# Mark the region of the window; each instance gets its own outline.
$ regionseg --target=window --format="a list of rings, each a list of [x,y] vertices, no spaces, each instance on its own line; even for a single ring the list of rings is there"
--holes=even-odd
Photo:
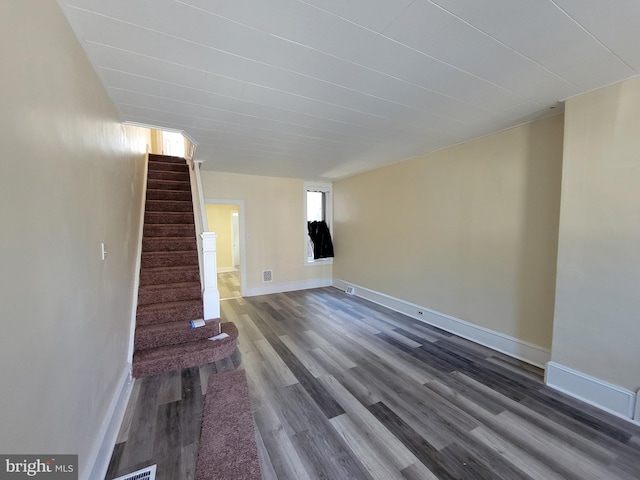
[[[323,258],[315,258],[314,249],[314,245],[309,234],[308,225],[309,222],[325,222],[329,230],[329,236],[331,235],[332,227],[332,192],[330,183],[316,183],[304,182],[304,205],[305,219],[304,224],[305,258],[305,265],[333,263],[333,252],[331,251],[331,255]],[[323,257],[327,252],[322,252]]]
[[[185,155],[185,141],[184,137],[181,133],[164,131],[162,133],[163,150],[163,154],[171,156],[184,157]]]

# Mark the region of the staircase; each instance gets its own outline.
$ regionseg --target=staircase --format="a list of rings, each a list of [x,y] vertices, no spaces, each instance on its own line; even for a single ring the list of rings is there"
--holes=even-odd
[[[196,366],[219,360],[228,356],[235,350],[238,331],[233,323],[221,323],[219,319],[206,319],[204,327],[190,328],[190,320],[203,319],[203,308],[195,227],[188,166],[183,158],[155,155],[149,155],[149,161],[140,274],[134,343],[133,377],[141,377]],[[226,333],[228,337],[216,340],[208,339],[221,333]]]

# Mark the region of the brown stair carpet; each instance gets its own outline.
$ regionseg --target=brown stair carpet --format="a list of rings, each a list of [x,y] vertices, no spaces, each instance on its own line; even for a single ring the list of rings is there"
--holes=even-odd
[[[149,155],[149,163],[143,232],[140,277],[134,341],[133,376],[138,377],[200,365],[225,358],[235,350],[238,329],[231,323],[221,324],[219,319],[207,319],[204,327],[190,328],[190,320],[203,319],[203,309],[196,236],[188,166],[183,158],[155,155]],[[227,338],[216,340],[208,339],[223,332],[227,334]]]

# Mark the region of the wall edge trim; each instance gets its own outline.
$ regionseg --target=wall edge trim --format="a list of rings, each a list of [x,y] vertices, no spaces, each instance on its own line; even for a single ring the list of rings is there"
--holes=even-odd
[[[249,297],[269,294],[317,288],[332,286],[332,278],[320,278],[318,279],[313,279],[291,282],[275,283],[271,283],[267,285],[258,287],[247,287],[246,292],[244,292],[243,296]]]
[[[131,375],[131,364],[127,363],[122,373],[105,418],[103,420],[91,453],[85,471],[79,478],[84,479],[104,478],[107,472],[113,450],[135,381]],[[84,473],[89,473],[85,477]]]
[[[640,425],[638,421],[633,420],[636,400],[636,393],[587,374],[555,362],[549,361],[545,373],[545,384],[549,387],[629,421]]]
[[[355,290],[355,295],[434,326],[525,362],[543,369],[550,360],[551,353],[549,349],[488,329],[440,312],[379,292],[334,277],[333,283],[334,287],[345,290],[347,286],[353,286]],[[419,316],[418,311],[424,312]]]

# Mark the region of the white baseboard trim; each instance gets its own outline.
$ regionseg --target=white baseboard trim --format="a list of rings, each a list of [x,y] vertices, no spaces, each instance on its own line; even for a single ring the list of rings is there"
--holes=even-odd
[[[230,272],[237,271],[237,269],[233,267],[218,267],[217,269],[217,273],[226,273]]]
[[[396,311],[482,345],[544,369],[550,358],[550,350],[515,338],[427,308],[348,282],[334,278],[333,286],[344,291],[347,286],[353,286],[355,290],[355,295]]]
[[[309,289],[332,286],[332,278],[321,278],[319,279],[313,279],[293,282],[277,283],[269,283],[259,287],[247,287],[245,292],[243,292],[243,296],[249,297],[277,293]]]
[[[554,362],[548,362],[545,374],[545,383],[550,387],[625,419],[633,421],[636,398],[636,393],[617,386]]]
[[[131,375],[131,364],[127,364],[122,374],[117,388],[112,397],[110,405],[106,415],[101,424],[100,429],[96,435],[96,440],[90,456],[84,471],[80,475],[80,479],[88,480],[92,479],[105,478],[122,420],[124,416],[134,383],[134,380]]]

